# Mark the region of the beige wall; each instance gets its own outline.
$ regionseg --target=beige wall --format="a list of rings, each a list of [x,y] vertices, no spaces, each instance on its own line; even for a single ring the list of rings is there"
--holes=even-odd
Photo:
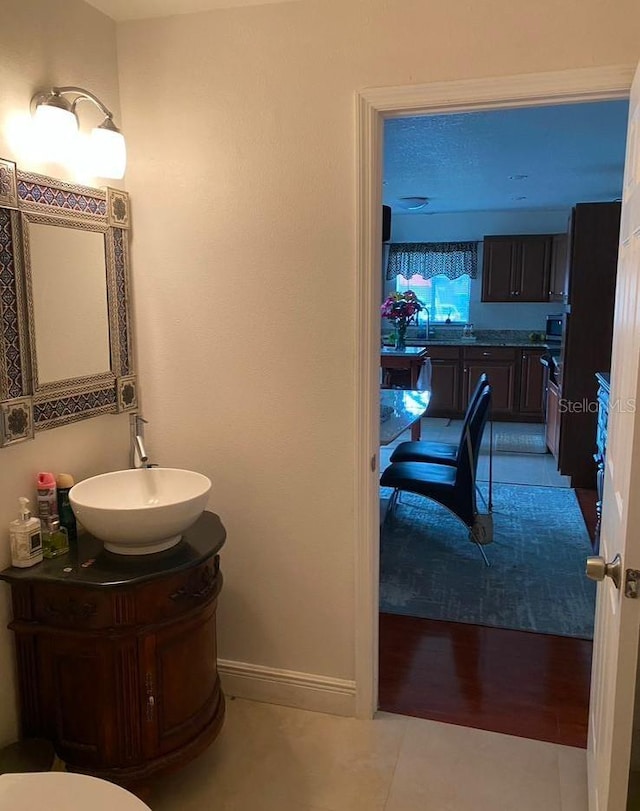
[[[33,162],[25,141],[20,137],[32,94],[40,85],[71,84],[84,86],[93,91],[117,111],[119,104],[115,33],[115,25],[96,10],[77,0],[3,0],[0,36],[0,156],[15,160],[22,169],[37,171],[48,171],[66,179],[75,179],[60,168],[43,166]],[[105,416],[99,418],[41,433],[36,440],[0,450],[0,569],[10,564],[8,524],[17,515],[17,498],[21,495],[33,496],[35,475],[39,470],[68,471],[78,478],[127,465],[128,427],[127,417]],[[5,630],[9,617],[9,589],[1,583],[0,591],[0,746],[16,738],[17,730],[13,646],[9,631]],[[64,330],[64,314],[60,312],[60,328]]]
[[[636,0],[542,0],[536,3],[397,0],[311,0],[121,24],[118,29],[123,115],[132,159],[126,181],[136,203],[134,254],[140,362],[151,441],[163,463],[195,467],[213,478],[212,507],[220,512],[230,534],[223,558],[226,581],[220,612],[221,657],[348,679],[354,676],[354,334],[355,302],[354,92],[360,88],[635,62],[640,56],[640,7]]]
[[[119,30],[120,81],[130,157],[127,185],[134,197],[134,275],[142,380],[151,446],[160,463],[201,469],[214,480],[212,507],[220,512],[230,532],[224,556],[226,583],[221,609],[221,657],[350,680],[353,676],[354,380],[354,91],[363,87],[633,62],[640,57],[640,10],[634,0],[603,3],[596,0],[544,1],[526,6],[502,0],[429,4],[415,0],[308,1],[123,24]],[[33,164],[18,135],[31,93],[42,84],[81,84],[94,91],[119,113],[114,24],[78,0],[4,0],[0,44],[0,154],[31,170],[51,169]],[[78,477],[126,465],[127,419],[108,416],[40,434],[36,441],[0,451],[0,528],[14,517],[16,496],[29,491],[38,469],[68,470]],[[11,641],[4,629],[8,616],[7,590],[3,585],[0,608],[0,744],[13,738],[16,728]],[[7,531],[0,529],[0,565],[9,562]]]

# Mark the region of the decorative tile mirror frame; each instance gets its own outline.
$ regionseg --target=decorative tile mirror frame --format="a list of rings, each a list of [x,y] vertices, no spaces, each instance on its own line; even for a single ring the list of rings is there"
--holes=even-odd
[[[133,364],[132,332],[128,290],[130,209],[128,194],[112,188],[99,189],[67,183],[45,176],[18,171],[15,163],[0,158],[0,447],[33,438],[35,432],[106,413],[131,411],[137,408],[137,387]],[[77,230],[103,233],[108,331],[110,368],[104,372],[48,382],[39,382],[28,228],[31,223],[63,226]],[[60,330],[65,329],[65,313],[60,312]],[[55,335],[42,338],[47,341],[55,341]]]

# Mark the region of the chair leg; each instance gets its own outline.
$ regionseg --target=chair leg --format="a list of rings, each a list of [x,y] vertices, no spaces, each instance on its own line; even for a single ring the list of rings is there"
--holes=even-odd
[[[388,501],[383,520],[381,525],[381,529],[385,527],[387,522],[390,515],[393,516],[395,513],[395,508],[398,497],[400,490],[395,489],[392,494]]]
[[[475,544],[479,550],[481,554],[485,564],[488,568],[491,565],[487,557],[483,547],[482,545],[474,541]]]
[[[476,484],[476,490],[483,504],[487,510],[488,512],[488,506],[487,501],[478,484]]]

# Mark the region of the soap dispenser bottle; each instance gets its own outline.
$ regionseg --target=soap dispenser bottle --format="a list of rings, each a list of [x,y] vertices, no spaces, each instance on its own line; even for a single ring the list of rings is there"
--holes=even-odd
[[[43,561],[43,553],[41,523],[39,519],[31,516],[29,509],[29,501],[25,496],[18,499],[20,506],[20,517],[10,523],[9,528],[12,563],[14,567],[27,568]]]

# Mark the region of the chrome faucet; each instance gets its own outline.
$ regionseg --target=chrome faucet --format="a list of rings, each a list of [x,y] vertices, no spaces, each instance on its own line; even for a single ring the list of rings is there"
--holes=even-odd
[[[431,337],[430,319],[430,314],[429,310],[426,306],[423,307],[423,311],[426,315],[425,339],[427,340]]]
[[[142,467],[147,468],[155,466],[149,462],[149,457],[145,449],[143,440],[144,430],[144,426],[148,421],[143,418],[138,414],[132,414],[130,421],[131,441],[130,464],[132,468],[136,468],[136,455]]]
[[[140,461],[144,467],[148,466],[147,464],[149,458],[145,450],[142,437],[137,434],[134,439],[135,445],[136,450]]]

